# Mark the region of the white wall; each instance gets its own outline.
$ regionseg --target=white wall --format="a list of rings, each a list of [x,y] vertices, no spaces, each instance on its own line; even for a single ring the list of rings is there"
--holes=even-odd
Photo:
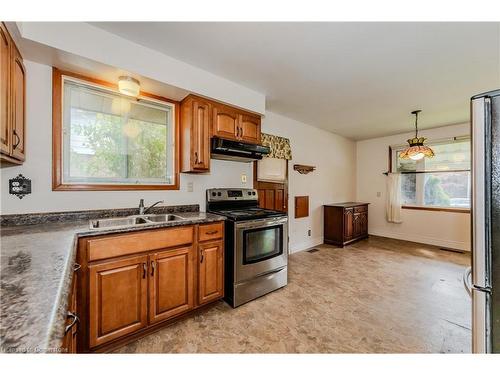
[[[140,198],[145,198],[146,204],[163,199],[167,205],[199,203],[202,211],[205,207],[205,189],[215,187],[252,187],[253,175],[252,164],[215,160],[211,161],[211,174],[195,175],[181,174],[181,191],[123,191],[101,192],[72,192],[52,191],[51,185],[52,153],[51,137],[52,133],[51,88],[52,71],[51,67],[25,60],[27,73],[26,102],[27,148],[26,162],[21,166],[0,169],[1,173],[1,196],[0,213],[5,214],[133,207],[137,205]],[[353,199],[355,194],[355,143],[342,137],[267,111],[262,131],[290,138],[294,158],[289,164],[290,251],[298,251],[323,243],[323,223],[322,204]],[[16,176],[20,173],[31,179],[33,193],[21,199],[8,194],[8,179]],[[310,195],[310,216],[306,218],[293,219],[294,199],[298,195]],[[292,169],[294,163],[315,165],[317,170],[307,175],[301,175]],[[187,182],[194,182],[194,192],[187,192]],[[247,184],[241,183],[241,174],[247,174]],[[310,228],[312,233],[309,238],[307,232]]]
[[[463,250],[470,250],[470,213],[458,213],[403,209],[402,216],[403,224],[388,223],[385,218],[386,184],[386,177],[382,173],[388,171],[388,146],[393,145],[404,144],[407,139],[413,137],[414,133],[409,133],[360,141],[357,142],[357,200],[370,203],[369,210],[369,234],[431,244],[438,246]],[[470,134],[469,123],[462,124],[424,130],[418,133],[430,140]],[[380,197],[376,197],[378,192],[382,193]]]
[[[355,142],[331,133],[268,111],[262,125],[263,132],[286,137],[290,139],[293,159],[289,163],[289,187],[290,247],[291,252],[300,251],[323,243],[323,205],[328,203],[348,201],[354,199],[356,187],[355,179],[356,157],[356,147]],[[310,217],[294,219],[294,196],[309,195]],[[316,170],[306,175],[302,175],[293,170],[293,164],[302,164],[316,166]],[[311,236],[307,236],[310,228]]]
[[[212,160],[211,173],[204,175],[193,175],[181,174],[181,191],[126,191],[96,192],[61,192],[52,191],[51,183],[52,169],[52,112],[51,108],[52,88],[52,67],[31,62],[25,61],[27,73],[26,86],[26,118],[27,134],[26,147],[27,151],[26,162],[21,166],[1,168],[1,199],[0,210],[1,214],[65,211],[75,210],[135,207],[138,203],[140,198],[144,198],[146,204],[159,200],[164,200],[166,205],[187,204],[198,203],[203,212],[205,208],[205,189],[215,187],[252,187],[253,172],[251,163],[241,163],[226,161]],[[16,176],[20,173],[32,180],[32,194],[26,196],[21,200],[15,196],[8,193],[8,179]],[[187,182],[193,182],[194,192],[187,192]],[[247,184],[241,184],[241,174],[247,174]]]

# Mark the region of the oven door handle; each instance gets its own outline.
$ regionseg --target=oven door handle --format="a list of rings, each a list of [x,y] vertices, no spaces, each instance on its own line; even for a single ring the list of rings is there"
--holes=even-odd
[[[236,224],[236,228],[239,229],[246,229],[266,227],[275,225],[286,224],[288,221],[288,217],[283,217],[285,218],[269,219],[260,219],[249,221],[239,222]]]

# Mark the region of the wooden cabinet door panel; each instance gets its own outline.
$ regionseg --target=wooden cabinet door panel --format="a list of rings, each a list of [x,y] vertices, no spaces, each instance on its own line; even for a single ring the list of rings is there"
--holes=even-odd
[[[2,22],[0,24],[0,149],[2,153],[9,155],[11,151],[10,144],[11,146],[11,135],[9,113],[10,99],[10,55],[11,43],[10,38]]]
[[[205,243],[199,245],[199,259],[198,264],[199,268],[198,293],[198,303],[201,305],[223,297],[223,241],[218,241],[216,242]]]
[[[150,273],[149,296],[149,320],[151,324],[159,322],[192,309],[194,306],[194,252],[192,247],[186,247],[186,248],[167,250],[150,255]]]
[[[11,67],[12,71],[12,112],[13,116],[12,123],[12,156],[19,160],[25,160],[25,68],[20,54],[15,47],[13,50],[14,59],[12,61],[13,66]]]
[[[90,347],[97,346],[139,330],[147,325],[147,255],[142,255],[119,260],[114,260],[89,266],[89,301]]]
[[[191,135],[192,139],[192,153],[191,158],[193,165],[193,169],[200,170],[208,170],[210,165],[210,105],[206,102],[195,100],[193,102],[192,127],[192,131]]]
[[[239,135],[241,139],[247,142],[254,143],[260,143],[261,127],[261,122],[260,117],[245,115],[240,115],[239,121],[240,131]]]
[[[353,223],[354,218],[353,215],[353,210],[351,209],[346,209],[344,213],[344,238],[347,239],[351,239],[353,236],[353,230],[354,232]]]
[[[238,113],[235,109],[222,105],[214,105],[213,110],[212,135],[218,137],[235,140],[239,140],[239,118]]]

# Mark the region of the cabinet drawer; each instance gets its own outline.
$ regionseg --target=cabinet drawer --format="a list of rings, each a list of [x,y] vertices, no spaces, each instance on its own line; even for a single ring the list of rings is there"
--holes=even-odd
[[[183,245],[190,244],[193,242],[193,225],[173,228],[149,231],[143,231],[132,234],[109,236],[88,240],[87,244],[88,256],[88,261],[92,261],[131,254],[149,250],[153,250]]]
[[[216,223],[208,224],[204,224],[199,226],[199,233],[198,237],[199,241],[205,241],[210,240],[219,239],[223,237],[223,232],[224,228],[222,222],[218,222]]]
[[[364,206],[359,206],[354,208],[354,212],[358,213],[361,212],[365,212],[369,209],[368,208],[365,204]]]

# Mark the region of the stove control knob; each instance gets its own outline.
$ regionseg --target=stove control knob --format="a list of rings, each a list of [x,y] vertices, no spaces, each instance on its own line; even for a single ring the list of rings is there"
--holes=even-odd
[[[251,193],[249,190],[248,195],[252,195],[252,191]]]
[[[221,196],[221,192],[219,192],[216,194],[220,197]]]
[[[215,191],[214,193],[213,191],[211,195],[215,197],[216,195]]]
[[[256,192],[252,192],[253,195],[256,195]]]

